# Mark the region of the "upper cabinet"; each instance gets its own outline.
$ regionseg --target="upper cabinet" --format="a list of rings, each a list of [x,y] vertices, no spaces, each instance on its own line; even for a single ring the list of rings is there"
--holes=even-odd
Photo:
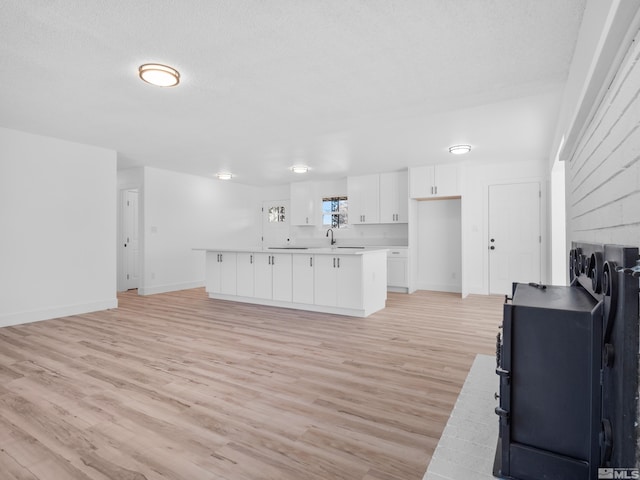
[[[290,225],[294,225],[298,226],[305,225],[315,225],[319,224],[321,212],[321,204],[316,189],[316,184],[313,182],[296,182],[290,184],[290,207],[291,211],[290,218]]]
[[[435,165],[410,168],[409,170],[410,198],[431,198],[460,196],[459,175],[459,167],[456,165]]]
[[[408,174],[406,170],[400,172],[396,172],[380,173],[379,181],[380,223],[408,223]]]
[[[380,192],[379,174],[370,174],[372,175],[354,176],[347,178],[347,187],[349,207],[349,224],[375,224],[380,223]]]

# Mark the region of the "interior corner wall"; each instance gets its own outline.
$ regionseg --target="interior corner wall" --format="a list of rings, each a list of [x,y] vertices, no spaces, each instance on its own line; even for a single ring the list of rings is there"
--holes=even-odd
[[[0,216],[2,228],[0,239],[0,327],[117,307],[116,288],[116,151],[109,150],[8,129],[0,128]]]
[[[575,153],[566,166],[566,183],[568,235],[569,240],[596,243],[610,243],[640,246],[640,32],[638,32],[593,118],[578,141]]]
[[[145,167],[141,202],[142,225],[141,238],[143,242],[141,278],[139,293],[145,295],[198,287],[203,286],[205,277],[205,256],[203,251],[197,251],[193,248],[254,247],[258,243],[261,227],[261,218],[259,210],[262,201],[260,188],[154,168]]]

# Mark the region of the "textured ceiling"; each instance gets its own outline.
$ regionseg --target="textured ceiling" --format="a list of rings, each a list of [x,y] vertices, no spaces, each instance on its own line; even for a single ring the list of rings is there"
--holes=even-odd
[[[252,184],[279,184],[302,179],[322,179],[452,160],[446,150],[452,143],[471,143],[475,149],[465,159],[476,161],[546,159],[586,0],[186,0],[1,0],[0,5],[0,126],[118,150],[119,168],[147,165],[209,176],[223,169],[234,172],[235,181]],[[149,62],[169,63],[182,73],[181,85],[170,90],[151,86],[137,79],[137,66]],[[307,163],[313,170],[306,176],[294,175],[287,168],[295,163]]]

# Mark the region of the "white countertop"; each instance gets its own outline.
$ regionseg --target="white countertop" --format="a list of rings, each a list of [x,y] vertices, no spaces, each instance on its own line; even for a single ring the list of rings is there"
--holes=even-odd
[[[225,248],[195,248],[192,250],[201,250],[213,252],[230,252],[253,253],[280,253],[303,254],[354,255],[361,255],[374,252],[387,251],[389,247],[366,247],[362,248],[358,247],[339,246],[327,247],[292,247],[284,247],[280,248],[276,247],[264,248],[260,247],[254,248]]]

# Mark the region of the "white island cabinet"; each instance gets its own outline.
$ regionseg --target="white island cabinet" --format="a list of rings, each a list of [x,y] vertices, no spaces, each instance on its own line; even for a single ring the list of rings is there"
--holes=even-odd
[[[237,249],[206,249],[206,290],[211,298],[329,313],[365,317],[385,307],[387,287],[387,249],[296,248],[292,249],[245,250]],[[234,288],[229,288],[233,282]]]
[[[237,291],[236,286],[236,277],[237,273],[236,260],[236,252],[224,252],[216,251],[208,253],[206,261],[206,289],[207,293],[220,294],[236,295]]]
[[[291,254],[273,253],[254,253],[255,262],[254,293],[255,298],[270,299],[284,301],[292,301]]]
[[[343,308],[358,309],[363,307],[362,272],[362,258],[351,255],[323,255],[318,256],[315,269],[314,284],[315,300],[316,304]]]

